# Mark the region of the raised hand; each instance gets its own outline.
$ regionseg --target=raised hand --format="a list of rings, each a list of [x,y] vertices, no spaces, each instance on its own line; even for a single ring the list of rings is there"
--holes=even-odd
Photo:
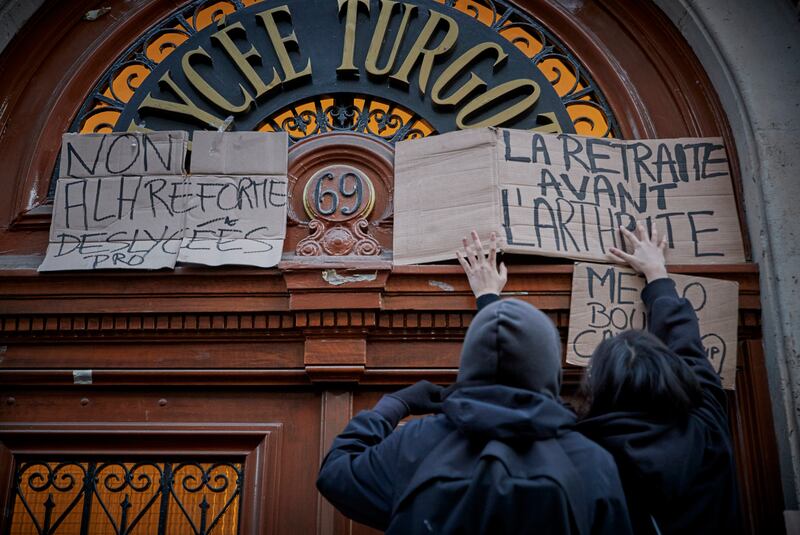
[[[643,224],[638,222],[635,234],[620,225],[620,231],[633,253],[627,253],[615,247],[608,249],[613,260],[621,261],[628,264],[639,273],[643,274],[648,282],[661,278],[668,278],[664,253],[667,244],[666,235],[659,240],[657,228],[653,224],[652,233],[649,237]]]
[[[486,294],[500,294],[507,281],[507,268],[502,262],[498,269],[496,261],[497,246],[495,233],[491,233],[488,255],[484,250],[477,233],[473,230],[471,234],[472,242],[471,246],[465,236],[462,240],[463,251],[457,250],[456,255],[466,274],[471,288],[476,298]]]

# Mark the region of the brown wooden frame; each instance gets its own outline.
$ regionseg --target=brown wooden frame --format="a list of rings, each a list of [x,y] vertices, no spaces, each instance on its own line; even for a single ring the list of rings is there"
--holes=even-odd
[[[276,514],[278,477],[280,473],[281,424],[221,424],[187,425],[183,423],[145,424],[96,424],[92,425],[51,423],[47,424],[4,424],[0,430],[0,459],[4,460],[0,467],[0,526],[8,526],[11,520],[7,515],[11,512],[10,491],[18,455],[62,459],[66,456],[78,454],[82,456],[102,455],[125,456],[137,460],[162,456],[211,459],[218,457],[229,459],[239,459],[243,462],[246,485],[241,494],[240,527],[243,533],[273,533]],[[130,444],[135,437],[135,447]]]

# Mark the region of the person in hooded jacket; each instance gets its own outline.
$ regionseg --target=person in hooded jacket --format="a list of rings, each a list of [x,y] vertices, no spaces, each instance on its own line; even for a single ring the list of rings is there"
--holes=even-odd
[[[610,454],[574,430],[577,417],[560,402],[561,370],[561,349],[558,331],[546,315],[527,303],[511,299],[486,306],[474,318],[465,337],[456,384],[445,390],[424,380],[380,399],[373,409],[358,413],[335,440],[321,467],[317,482],[319,492],[347,517],[390,534],[604,534],[625,535],[632,532],[618,472]],[[410,421],[398,428],[398,422],[409,414],[438,413]]]
[[[684,534],[738,533],[740,524],[734,461],[726,408],[727,400],[718,376],[706,357],[700,335],[698,321],[691,303],[678,295],[665,267],[666,239],[659,240],[657,229],[653,227],[651,236],[640,223],[635,234],[620,227],[632,253],[611,247],[612,258],[629,264],[647,279],[642,298],[648,310],[648,332],[631,330],[605,340],[593,352],[585,383],[590,403],[587,416],[579,422],[578,430],[613,454],[619,468],[635,533]],[[465,267],[480,308],[497,301],[506,278],[505,267],[496,268],[493,258],[495,247],[492,239],[488,262],[475,233],[472,246],[464,240],[465,252],[475,260]]]

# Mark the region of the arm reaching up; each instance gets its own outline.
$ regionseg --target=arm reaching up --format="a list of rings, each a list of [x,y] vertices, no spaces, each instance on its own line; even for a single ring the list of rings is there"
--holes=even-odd
[[[498,269],[496,258],[497,249],[495,232],[491,234],[488,255],[484,250],[477,233],[473,231],[471,232],[472,244],[470,245],[466,237],[462,239],[463,251],[457,249],[456,254],[468,278],[470,286],[477,300],[478,310],[499,299],[499,295],[507,281],[507,270],[505,264],[501,263]]]
[[[705,352],[702,346],[697,318],[691,305],[687,300],[679,297],[676,292],[674,282],[670,279],[666,269],[664,254],[666,241],[663,237],[659,242],[657,228],[653,227],[652,233],[649,237],[642,223],[637,225],[635,234],[620,226],[620,230],[633,252],[628,253],[616,248],[610,248],[611,257],[629,264],[635,270],[645,276],[648,284],[642,292],[642,298],[648,310],[648,330],[660,339],[677,354],[684,358],[692,358],[705,360]]]
[[[635,234],[624,228],[620,229],[633,253],[627,253],[615,248],[609,249],[613,258],[627,263],[634,269],[645,276],[647,285],[642,292],[642,299],[647,308],[648,316],[648,330],[663,342],[691,368],[706,393],[715,398],[723,412],[726,405],[726,398],[717,374],[708,360],[701,339],[698,320],[691,303],[677,294],[674,281],[670,279],[665,266],[664,251],[666,247],[666,238],[658,239],[658,233],[654,225],[651,236],[647,235],[644,227],[641,223],[637,225]]]

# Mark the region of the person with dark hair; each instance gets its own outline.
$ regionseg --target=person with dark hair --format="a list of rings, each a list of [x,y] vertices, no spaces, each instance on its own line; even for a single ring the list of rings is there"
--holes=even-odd
[[[590,402],[587,416],[578,423],[578,430],[611,452],[618,465],[635,533],[686,534],[739,533],[739,514],[734,462],[726,408],[727,401],[718,376],[706,357],[693,307],[686,299],[679,297],[666,269],[664,254],[666,240],[659,240],[655,227],[649,237],[640,223],[634,232],[621,228],[631,253],[614,248],[610,250],[615,260],[627,263],[646,278],[647,284],[641,295],[648,312],[648,332],[635,330],[625,331],[600,343],[593,354],[583,383]],[[471,247],[464,238],[465,250],[477,260],[467,273],[480,307],[497,301],[506,278],[506,268],[494,266],[494,244],[487,258],[477,239]]]
[[[591,367],[584,380],[584,389],[590,398],[591,403],[587,416],[592,417],[615,411],[638,411],[662,418],[670,418],[677,415],[685,415],[702,403],[702,389],[698,380],[691,368],[671,351],[668,346],[652,333],[638,330],[628,330],[601,342],[592,354]]]
[[[357,414],[335,440],[321,467],[317,482],[318,491],[346,516],[390,534],[593,534],[624,535],[632,533],[618,471],[610,454],[575,430],[576,416],[560,402],[561,350],[559,335],[550,318],[530,304],[512,299],[486,306],[472,320],[464,341],[456,384],[444,389],[423,381],[381,398],[374,408]],[[434,413],[397,427],[402,417]]]

